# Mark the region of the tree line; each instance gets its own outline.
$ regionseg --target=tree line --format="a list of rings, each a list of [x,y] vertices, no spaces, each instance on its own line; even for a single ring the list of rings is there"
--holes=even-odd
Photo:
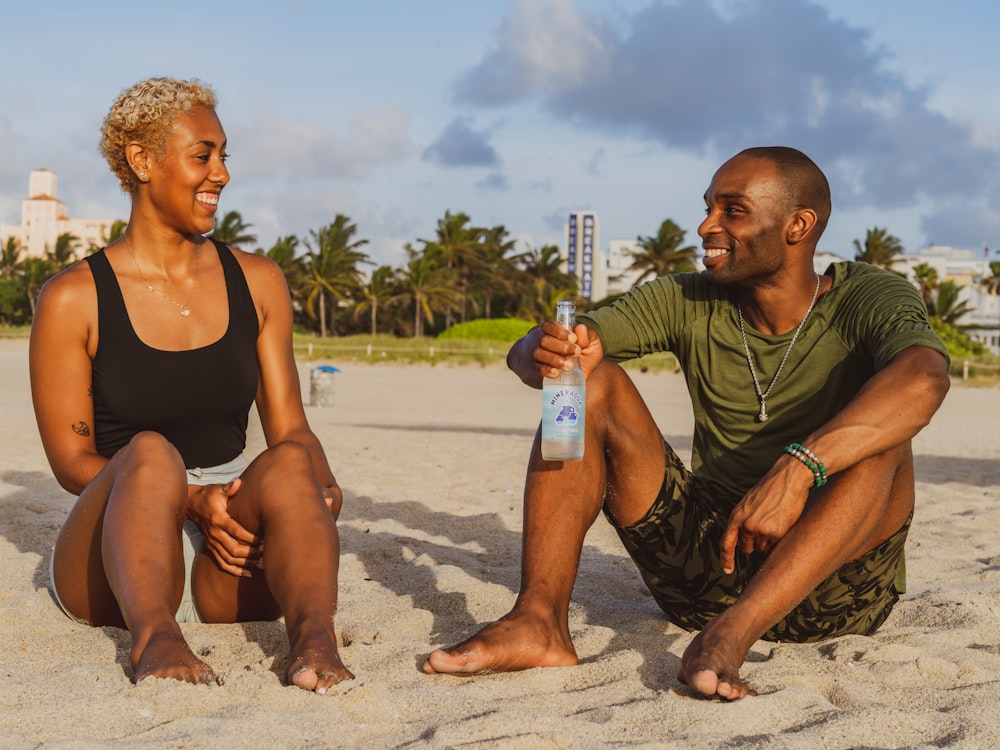
[[[255,251],[273,260],[283,271],[291,294],[298,330],[326,336],[364,333],[419,337],[436,334],[474,318],[516,318],[537,323],[553,317],[557,301],[578,296],[577,280],[564,271],[560,250],[555,244],[519,251],[505,226],[479,227],[466,214],[447,212],[436,224],[432,237],[404,244],[405,261],[399,266],[376,265],[364,250],[369,241],[358,236],[356,223],[338,212],[332,222],[303,236],[281,235],[270,248],[257,247]],[[45,281],[97,247],[81,248],[79,238],[63,233],[42,257],[24,257],[17,238],[9,238],[0,249],[0,324],[30,325],[37,295]],[[638,284],[656,276],[695,270],[698,248],[685,243],[685,231],[668,218],[653,235],[638,237],[629,268]],[[969,310],[952,281],[939,281],[932,268],[923,263],[914,268],[917,283],[931,314],[954,326]],[[864,241],[855,240],[856,259],[891,269],[904,252],[900,240],[879,227],[867,231]],[[217,219],[212,238],[245,250],[257,244],[257,237],[238,211],[229,211]],[[1000,263],[992,263],[992,276],[981,282],[994,293],[1000,292]],[[111,243],[124,233],[126,222],[114,221],[103,244]],[[583,309],[610,302],[578,300]]]

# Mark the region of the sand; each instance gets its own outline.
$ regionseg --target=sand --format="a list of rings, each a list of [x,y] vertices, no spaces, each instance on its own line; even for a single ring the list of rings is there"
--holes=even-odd
[[[26,340],[2,340],[0,344],[0,660],[0,747],[5,748],[454,748],[857,748],[926,747],[993,748],[1000,746],[1000,489],[999,390],[954,387],[932,424],[915,440],[918,506],[907,550],[910,589],[877,635],[844,637],[818,645],[756,643],[743,673],[761,695],[732,704],[696,699],[675,678],[680,656],[692,636],[664,620],[610,529],[600,519],[587,538],[569,620],[581,662],[578,666],[467,678],[423,675],[418,666],[431,648],[460,640],[510,608],[518,585],[523,467],[540,407],[539,397],[501,367],[377,366],[338,362],[333,406],[306,409],[345,490],[338,626],[344,661],[358,677],[322,697],[281,685],[287,643],[281,623],[182,626],[190,642],[221,676],[222,685],[194,686],[161,680],[131,684],[125,631],[77,626],[56,610],[47,588],[47,556],[72,500],[52,478],[37,436],[28,390]],[[689,452],[691,422],[683,381],[673,373],[634,374],[663,432],[682,454]],[[259,427],[250,444],[260,446]]]

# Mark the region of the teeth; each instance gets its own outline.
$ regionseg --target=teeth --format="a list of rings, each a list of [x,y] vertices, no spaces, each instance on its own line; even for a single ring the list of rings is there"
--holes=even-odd
[[[725,249],[714,248],[704,250],[706,258],[712,258],[720,256],[729,252]]]
[[[210,193],[201,193],[196,196],[199,201],[212,205],[218,205],[218,196],[214,194]]]

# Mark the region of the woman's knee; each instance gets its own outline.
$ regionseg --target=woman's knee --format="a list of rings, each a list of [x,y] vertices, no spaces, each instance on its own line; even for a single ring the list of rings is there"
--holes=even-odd
[[[312,470],[311,458],[308,450],[304,444],[291,440],[281,442],[269,447],[259,455],[257,461],[291,471],[308,469]]]
[[[122,449],[117,452],[112,460],[120,465],[119,471],[130,474],[151,472],[164,479],[169,477],[184,478],[185,468],[184,461],[176,447],[160,433],[149,431],[138,432]]]
[[[272,482],[278,482],[283,485],[302,480],[318,485],[309,450],[302,444],[296,441],[283,441],[267,448],[253,460],[243,476],[244,480],[252,483],[266,485]]]

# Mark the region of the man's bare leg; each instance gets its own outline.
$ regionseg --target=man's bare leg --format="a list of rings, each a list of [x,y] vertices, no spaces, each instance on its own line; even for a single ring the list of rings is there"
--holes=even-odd
[[[845,563],[862,555],[879,545],[900,529],[913,509],[914,497],[912,455],[909,444],[867,460],[833,477],[828,485],[818,492],[800,519],[774,548],[765,564],[735,604],[705,627],[692,641],[684,652],[678,678],[700,694],[732,700],[755,694],[741,678],[739,671],[752,644],[805,598],[814,588]]]
[[[510,613],[457,645],[430,653],[422,668],[426,672],[467,674],[488,671],[514,671],[539,666],[564,666],[578,663],[568,626],[568,608],[586,532],[598,516],[606,498],[619,523],[634,523],[647,512],[662,485],[665,466],[661,435],[631,379],[617,365],[603,363],[591,373],[587,386],[587,429],[584,459],[579,462],[546,462],[541,459],[538,435],[531,451],[525,487],[520,593]]]
[[[230,503],[230,514],[251,532],[262,531],[264,540],[263,569],[249,578],[239,578],[218,569],[206,554],[199,555],[193,578],[196,601],[206,621],[227,622],[276,618],[283,614],[290,644],[286,682],[322,694],[335,684],[353,677],[339,658],[334,629],[339,561],[339,542],[335,520],[327,507],[306,449],[297,443],[283,443],[268,449],[251,464],[243,475],[240,489]]]

